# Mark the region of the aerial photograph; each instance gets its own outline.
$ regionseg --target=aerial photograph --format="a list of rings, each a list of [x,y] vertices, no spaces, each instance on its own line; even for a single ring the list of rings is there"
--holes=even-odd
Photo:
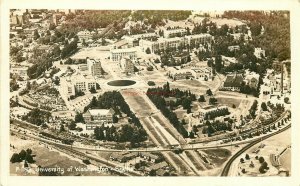
[[[9,139],[9,175],[14,176],[172,176],[252,177],[289,177],[293,174],[291,170],[291,75],[290,11],[282,10],[103,10],[70,9],[9,9],[9,80],[10,84]]]

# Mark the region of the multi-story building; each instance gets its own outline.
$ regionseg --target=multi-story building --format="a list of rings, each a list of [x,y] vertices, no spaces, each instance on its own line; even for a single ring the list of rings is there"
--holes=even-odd
[[[125,57],[121,59],[120,63],[120,67],[124,73],[130,74],[134,73],[134,65],[132,61],[133,60],[128,59],[130,58]]]
[[[61,81],[61,86],[63,90],[64,93],[68,95],[75,95],[75,93],[79,91],[84,92],[85,92],[89,91],[92,87],[96,89],[96,84],[97,84],[94,78],[75,75],[70,78],[62,78]]]
[[[229,74],[226,76],[226,80],[224,81],[223,86],[219,89],[221,90],[236,91],[240,91],[240,89],[244,80],[243,76],[242,74],[238,74],[234,73],[235,74]]]
[[[103,124],[113,123],[113,117],[115,113],[116,112],[112,109],[90,109],[84,113],[83,116],[84,120],[86,124],[86,128],[87,130],[91,130],[97,127],[97,126],[99,127]]]
[[[164,32],[164,37],[167,38],[177,37],[181,37],[187,34],[187,30],[182,28],[183,29],[171,29],[169,30],[165,29]]]
[[[158,40],[157,41],[141,40],[140,40],[139,44],[144,52],[149,48],[151,52],[152,53],[156,53],[156,52],[172,48],[176,49],[180,46],[183,46],[185,42],[185,39],[181,37],[177,37],[173,38],[158,38]]]
[[[198,68],[194,68],[190,69],[193,70],[196,74],[196,78],[199,80],[205,81],[212,80],[213,75],[212,72],[212,68],[210,67],[196,67]]]
[[[194,75],[193,72],[191,70],[185,69],[177,70],[173,69],[175,70],[170,70],[167,75],[173,79],[176,80],[191,78],[195,77],[195,73]]]
[[[123,57],[127,57],[132,60],[136,60],[137,58],[137,48],[133,47],[135,48],[116,49],[113,49],[109,52],[111,53],[110,57],[111,61],[117,62],[121,60]]]
[[[202,121],[207,120],[213,119],[220,116],[224,116],[229,114],[228,107],[226,106],[206,106],[208,107],[201,108],[199,112],[200,122],[204,122]]]
[[[91,59],[87,58],[87,65],[89,73],[93,76],[101,76],[102,72],[102,68],[101,63],[100,61],[96,61],[95,59]]]
[[[213,37],[209,34],[199,34],[197,35],[191,35],[183,37],[163,38],[158,38],[157,41],[153,41],[141,39],[139,42],[139,46],[141,46],[143,51],[145,52],[147,49],[148,48],[150,49],[151,53],[155,53],[159,51],[166,50],[171,48],[176,49],[180,46],[188,45],[193,46],[195,46],[206,43],[210,43],[213,39]]]
[[[122,39],[123,39],[127,42],[129,47],[139,46],[137,45],[139,45],[139,40],[144,39],[146,40],[157,37],[157,34],[155,33],[144,33],[144,34],[128,35],[122,37]]]
[[[185,44],[189,44],[191,46],[195,46],[199,44],[210,43],[212,43],[210,42],[214,39],[213,38],[210,34],[206,34],[205,33],[201,34],[193,35],[185,36]]]

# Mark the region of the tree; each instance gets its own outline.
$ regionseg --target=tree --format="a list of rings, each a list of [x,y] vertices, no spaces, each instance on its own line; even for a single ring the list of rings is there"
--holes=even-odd
[[[62,125],[61,123],[59,132],[64,132],[65,131],[63,123]]]
[[[38,40],[36,39],[40,38],[40,36],[38,32],[38,30],[34,30],[33,37],[34,40]]]
[[[148,81],[148,83],[146,83],[150,86],[155,86],[155,82],[153,81]]]
[[[113,123],[117,123],[118,122],[118,118],[115,114],[113,117]]]
[[[209,104],[212,105],[216,104],[217,103],[217,99],[212,97],[213,98],[209,98]]]
[[[206,101],[204,95],[201,95],[199,99],[197,100],[200,102],[205,102]]]
[[[28,153],[26,153],[25,160],[26,162],[30,163],[34,163],[35,161],[33,159],[32,155]]]
[[[84,123],[84,121],[83,114],[78,112],[77,112],[75,116],[75,122],[78,123]]]
[[[217,72],[220,72],[223,66],[222,62],[222,58],[221,55],[217,55],[215,58],[215,68]]]
[[[233,103],[232,108],[236,108],[236,105],[234,104]]]
[[[148,66],[147,69],[149,71],[153,71],[154,67],[153,69],[153,66]]]
[[[244,163],[244,159],[242,157],[240,160],[241,163]]]
[[[55,78],[55,80],[53,81],[56,86],[57,84],[57,87],[60,83],[60,79],[59,78]]]
[[[263,163],[265,161],[263,157],[259,157],[259,159],[258,159],[260,163]]]
[[[262,110],[264,111],[268,111],[268,110],[267,106],[265,102],[262,102],[261,105]]]
[[[249,154],[246,154],[245,157],[246,160],[249,160],[250,158]]]
[[[100,88],[100,86],[97,82],[96,84],[96,89],[99,90]]]
[[[92,94],[97,93],[97,92],[94,86],[92,86],[90,90],[90,91]]]
[[[156,171],[155,170],[151,170],[149,173],[149,176],[156,176]]]
[[[289,103],[289,99],[290,98],[286,97],[285,96],[284,101],[287,105]]]
[[[26,154],[27,154],[25,150],[22,149],[20,153],[19,154],[19,158],[22,160],[24,160],[26,156]]]
[[[160,63],[160,61],[157,57],[154,61],[154,63]]]
[[[208,89],[206,92],[206,93],[208,96],[212,96],[213,94],[211,90],[212,89]]]
[[[149,47],[148,47],[145,52],[147,53],[145,54],[151,54],[151,51]]]
[[[75,130],[77,125],[76,126],[76,122],[75,121],[71,121],[71,122],[68,126],[69,130]]]
[[[14,153],[11,158],[10,161],[12,163],[18,162],[22,161],[21,158],[20,158],[18,153]]]
[[[73,60],[70,58],[69,58],[63,63],[66,64],[73,64]]]

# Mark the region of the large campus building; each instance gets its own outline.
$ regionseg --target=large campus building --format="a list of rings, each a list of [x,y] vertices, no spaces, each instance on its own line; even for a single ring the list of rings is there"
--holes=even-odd
[[[86,92],[90,90],[91,90],[92,87],[96,89],[96,84],[97,84],[94,78],[90,77],[85,77],[81,75],[76,75],[69,78],[62,78],[61,81],[61,87],[63,88],[63,92],[68,95],[75,95],[76,90],[77,91]]]
[[[97,126],[99,127],[103,124],[113,123],[113,119],[114,113],[115,113],[113,109],[90,109],[84,113],[83,116],[84,120],[86,124],[86,129],[89,130],[96,128]]]
[[[132,60],[136,60],[137,56],[137,48],[133,47],[133,48],[116,49],[113,49],[109,52],[111,53],[110,56],[111,61],[115,62],[119,62],[123,57],[127,57]]]
[[[241,86],[244,80],[243,76],[242,74],[238,74],[234,73],[236,74],[229,74],[226,76],[226,80],[224,81],[223,86],[219,89],[223,90],[234,91],[240,91]]]
[[[148,47],[150,49],[151,53],[156,53],[154,52],[165,50],[170,48],[174,48],[176,49],[180,46],[188,45],[193,46],[211,42],[213,38],[212,37],[210,34],[198,34],[196,35],[191,35],[183,37],[163,38],[158,38],[158,40],[156,41],[152,41],[141,39],[139,43],[139,44],[142,48],[143,51],[146,51]]]
[[[100,76],[102,73],[102,69],[101,62],[97,60],[93,59],[91,59],[87,58],[87,68],[89,72],[92,76]]]
[[[164,33],[164,37],[166,38],[181,37],[186,35],[187,34],[187,30],[183,28],[179,28],[181,29],[168,29],[170,30],[165,29],[163,33]]]
[[[140,45],[139,44],[139,40],[144,39],[146,40],[149,39],[157,37],[157,34],[155,33],[144,33],[144,34],[128,35],[122,37],[122,39],[123,39],[128,43],[128,47],[132,47]]]
[[[199,112],[200,122],[204,122],[202,121],[207,120],[213,119],[220,116],[224,116],[229,114],[228,107],[226,106],[206,106],[208,107],[201,108]]]

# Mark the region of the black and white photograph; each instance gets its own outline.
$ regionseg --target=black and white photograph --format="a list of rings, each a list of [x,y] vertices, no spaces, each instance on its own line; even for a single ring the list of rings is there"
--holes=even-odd
[[[39,175],[44,176],[174,176],[291,176],[291,104],[290,15],[289,11],[261,11],[137,10],[23,9],[10,9],[10,174],[21,176]]]
[[[34,184],[70,185],[88,185],[92,183],[106,185],[117,182],[123,185],[139,183],[136,185],[166,183],[174,185],[190,184],[195,185],[256,185],[299,185],[299,136],[297,96],[299,89],[297,82],[300,59],[297,50],[300,46],[296,41],[300,28],[295,20],[297,3],[268,5],[266,0],[261,5],[239,6],[222,3],[218,4],[194,2],[194,6],[181,2],[167,5],[166,1],[150,6],[150,2],[136,5],[124,2],[118,4],[100,2],[87,5],[81,3],[55,5],[50,3],[27,4],[14,2],[1,4],[1,122],[0,185]]]

